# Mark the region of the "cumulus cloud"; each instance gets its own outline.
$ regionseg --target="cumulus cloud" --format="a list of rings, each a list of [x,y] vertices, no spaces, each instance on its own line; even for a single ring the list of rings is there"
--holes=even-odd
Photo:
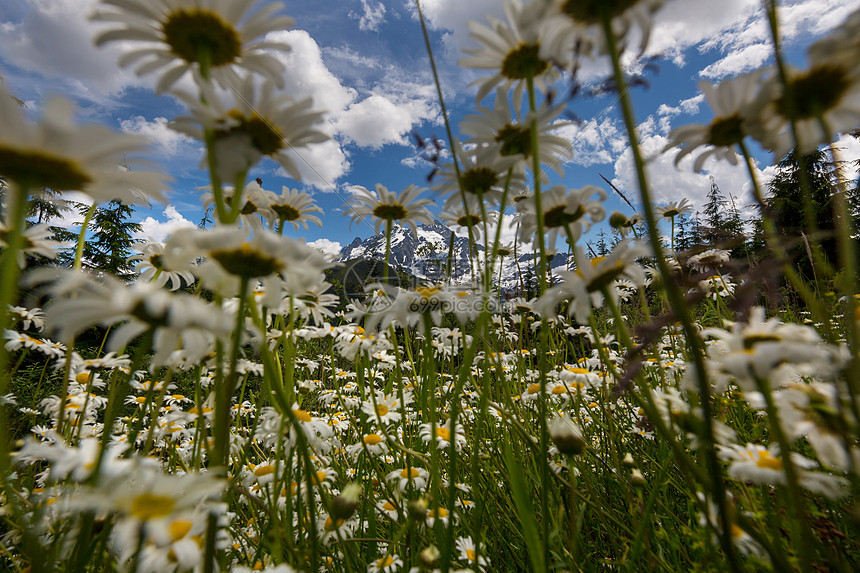
[[[201,148],[193,139],[168,127],[168,120],[164,117],[156,117],[151,121],[146,120],[143,116],[137,115],[128,119],[120,121],[121,130],[126,133],[137,134],[144,136],[157,146],[158,153],[169,158],[194,153],[199,153]]]
[[[678,149],[662,152],[668,142],[666,135],[658,130],[642,129],[641,149],[646,161],[646,171],[654,203],[661,204],[687,197],[699,211],[706,201],[706,195],[711,185],[711,175],[725,197],[734,196],[737,208],[747,215],[752,213],[750,208],[753,203],[752,187],[747,170],[742,161],[735,165],[711,158],[706,161],[701,172],[697,173],[692,170],[693,158],[688,156],[676,166],[674,162]],[[640,204],[638,197],[638,184],[631,150],[628,146],[615,162],[613,184],[635,203]],[[757,178],[762,185],[770,180],[774,171],[772,165],[762,169],[756,165]]]
[[[192,228],[197,225],[188,220],[171,205],[167,205],[162,214],[168,219],[165,221],[161,221],[150,216],[139,222],[141,226],[141,231],[136,234],[136,238],[140,238],[154,242],[163,242],[175,231],[182,228]]]
[[[468,21],[475,21],[483,24],[487,24],[487,16],[492,16],[500,19],[504,18],[503,2],[496,0],[423,0],[421,4],[423,12],[428,23],[432,28],[449,30],[453,33],[451,38],[459,49],[469,46],[474,46],[474,42],[470,37],[467,24]],[[410,1],[407,6],[417,18],[414,3]]]
[[[662,117],[674,117],[681,114],[693,115],[698,113],[700,108],[701,103],[705,101],[705,97],[704,94],[700,94],[687,99],[681,100],[677,106],[670,106],[664,103],[660,105],[657,111],[657,114]]]
[[[297,152],[299,169],[307,182],[322,190],[331,190],[339,179],[349,171],[348,151],[341,144],[347,144],[376,149],[388,144],[408,145],[408,135],[415,125],[428,120],[436,121],[435,94],[432,84],[423,84],[407,78],[403,72],[392,66],[386,69],[386,79],[361,91],[343,84],[326,65],[323,59],[323,50],[307,32],[302,30],[289,30],[270,34],[269,39],[288,43],[293,50],[279,56],[290,71],[287,93],[296,98],[314,97],[314,107],[325,111],[328,123],[326,129],[334,140]],[[346,48],[326,49],[327,56],[344,59],[371,67],[380,67],[380,62],[365,58]]]
[[[334,257],[339,256],[342,249],[341,243],[322,238],[306,243],[310,246],[318,249],[327,255]]]
[[[403,94],[381,93],[373,93],[366,98],[352,104],[340,114],[335,125],[344,138],[362,147],[378,148],[389,143],[404,145],[408,143],[408,135],[415,124],[435,117],[436,113],[429,99],[405,98]]]
[[[93,38],[99,28],[87,19],[96,5],[95,0],[30,0],[19,19],[12,21],[0,21],[0,51],[5,61],[19,68],[43,77],[57,80],[67,93],[88,100],[104,104],[110,103],[111,97],[131,85],[145,85],[145,80],[136,77],[132,72],[118,68],[116,62],[123,49],[120,44],[109,45],[102,49],[95,48]]]

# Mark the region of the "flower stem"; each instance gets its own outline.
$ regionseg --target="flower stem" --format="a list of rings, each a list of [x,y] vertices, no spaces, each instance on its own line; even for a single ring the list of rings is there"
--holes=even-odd
[[[82,269],[82,259],[87,230],[90,222],[97,209],[97,204],[93,203],[87,211],[84,220],[81,225],[77,242],[74,262],[73,263],[73,269],[78,270]]]
[[[646,175],[644,161],[641,155],[631,101],[627,93],[627,82],[621,67],[620,54],[613,31],[608,5],[604,5],[602,11],[601,18],[603,30],[612,62],[615,81],[634,160],[649,238],[670,304],[682,323],[689,344],[701,401],[702,415],[704,419],[703,452],[709,474],[715,502],[718,507],[722,525],[722,533],[719,537],[721,546],[732,571],[739,572],[739,567],[732,542],[731,529],[721,468],[715,451],[710,392],[710,385],[706,374],[702,344],[690,313],[679,287],[673,280],[662,248]]]

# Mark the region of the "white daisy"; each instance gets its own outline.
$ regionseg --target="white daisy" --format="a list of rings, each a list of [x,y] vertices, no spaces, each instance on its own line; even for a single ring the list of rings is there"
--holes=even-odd
[[[150,283],[137,283],[127,285],[107,275],[97,281],[84,273],[64,272],[50,289],[55,299],[46,310],[49,324],[60,330],[62,340],[67,340],[97,323],[106,327],[125,320],[123,325],[112,332],[109,345],[112,349],[122,348],[135,337],[150,329],[154,331],[153,348],[155,352],[153,365],[164,364],[168,356],[180,347],[199,361],[208,354],[216,338],[226,339],[232,329],[232,320],[221,309],[190,295],[170,293]]]
[[[661,8],[666,0],[604,0],[599,2],[578,0],[540,0],[535,4],[542,5],[543,17],[541,24],[543,39],[540,53],[545,58],[551,59],[567,68],[572,67],[578,55],[595,57],[608,52],[607,46],[602,27],[602,17],[609,16],[612,32],[620,45],[619,49],[623,51],[631,38],[639,40],[638,53],[643,54],[648,43],[655,13]]]
[[[147,242],[134,245],[134,249],[140,252],[128,258],[129,262],[135,261],[135,269],[139,274],[139,280],[145,282],[151,282],[157,286],[162,287],[170,283],[170,290],[176,290],[184,285],[189,286],[193,284],[195,280],[193,274],[186,270],[169,270],[164,263],[164,244],[157,242]]]
[[[95,44],[100,46],[109,42],[142,42],[143,46],[125,53],[118,62],[121,67],[137,66],[136,73],[141,75],[163,70],[156,86],[157,93],[169,89],[188,71],[198,71],[207,79],[211,77],[224,86],[240,84],[236,67],[266,76],[280,87],[284,87],[284,67],[269,51],[286,51],[290,49],[288,45],[263,39],[269,32],[276,32],[291,27],[294,22],[291,18],[276,14],[284,8],[280,2],[270,2],[255,11],[250,10],[258,0],[162,0],[155,2],[148,0],[102,0],[100,9],[91,17],[95,21],[112,23],[113,27],[96,35]]]
[[[467,25],[473,38],[482,46],[477,49],[469,49],[463,50],[471,56],[460,60],[459,64],[465,67],[491,70],[495,72],[490,78],[476,80],[475,84],[480,84],[475,101],[480,102],[489,93],[498,86],[506,91],[514,86],[514,107],[520,109],[522,102],[522,97],[527,79],[533,79],[535,87],[543,91],[561,77],[558,71],[545,59],[540,56],[541,43],[538,24],[523,7],[519,0],[506,0],[504,6],[507,22],[488,16],[489,26],[470,21]]]
[[[351,194],[351,199],[345,207],[344,213],[349,215],[353,221],[360,221],[368,217],[373,217],[375,233],[379,233],[382,225],[395,222],[408,226],[417,237],[417,228],[416,223],[432,224],[433,218],[427,207],[433,201],[418,196],[425,190],[414,185],[409,185],[399,193],[390,191],[384,186],[377,183],[375,187],[375,193],[362,186],[357,185],[350,188]]]
[[[674,158],[676,165],[685,157],[701,147],[706,148],[695,160],[693,167],[694,171],[699,171],[707,159],[712,156],[718,159],[729,161],[732,165],[737,165],[738,161],[737,147],[751,131],[750,118],[760,92],[764,73],[762,69],[750,73],[727,79],[716,85],[703,81],[699,83],[699,87],[713,111],[715,118],[707,125],[693,124],[673,128],[669,135],[669,142],[663,150],[667,151],[675,147],[681,148]]]
[[[163,175],[153,172],[123,168],[121,164],[134,162],[128,157],[146,151],[147,141],[137,136],[117,133],[103,127],[94,125],[75,125],[73,103],[61,98],[51,98],[45,105],[41,122],[36,124],[29,122],[12,98],[0,88],[0,115],[3,119],[3,128],[0,132],[0,176],[16,185],[31,188],[47,187],[56,191],[82,191],[99,204],[116,199],[128,204],[148,204],[151,198],[165,203]]]
[[[579,189],[569,189],[559,183],[541,194],[541,204],[544,232],[549,233],[548,249],[554,249],[558,233],[573,233],[567,238],[570,244],[575,243],[583,233],[588,231],[592,224],[604,220],[606,212],[602,202],[608,198],[604,190],[592,185],[587,185]],[[520,226],[520,240],[524,242],[531,241],[537,229],[537,209],[535,197],[531,196],[517,204]]]
[[[298,231],[300,224],[307,231],[309,221],[322,228],[322,220],[312,213],[318,213],[322,214],[323,210],[316,204],[310,194],[283,186],[281,195],[269,192],[268,208],[274,216],[269,221],[270,226],[278,222],[278,230],[282,235],[284,224],[289,223]]]
[[[259,88],[252,75],[233,83],[232,104],[223,103],[221,95],[212,87],[202,88],[204,104],[197,95],[177,94],[188,105],[190,115],[178,118],[170,124],[172,128],[202,141],[206,140],[205,130],[212,130],[213,148],[219,175],[223,181],[234,182],[237,176],[246,172],[266,156],[278,162],[292,178],[300,182],[302,178],[294,158],[296,150],[325,141],[330,137],[317,129],[323,123],[323,113],[312,110],[313,104],[310,98],[296,102],[287,95],[276,95],[273,82],[266,81]]]
[[[531,131],[533,127],[533,119],[537,120],[539,158],[541,164],[550,166],[561,175],[563,165],[571,155],[569,141],[553,132],[570,123],[556,120],[565,109],[565,105],[550,106],[549,102],[544,102],[536,113],[529,112],[524,117],[520,117],[519,109],[515,114],[505,91],[497,90],[493,108],[478,107],[479,113],[467,116],[459,126],[464,134],[471,136],[465,143],[494,148],[503,156],[520,156],[523,163],[533,156]]]

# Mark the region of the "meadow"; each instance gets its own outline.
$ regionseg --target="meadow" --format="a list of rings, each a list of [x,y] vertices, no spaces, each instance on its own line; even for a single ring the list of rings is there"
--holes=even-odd
[[[760,210],[754,256],[735,241],[676,249],[676,222],[693,208],[687,200],[657,205],[647,176],[622,55],[643,50],[659,0],[506,2],[506,18],[470,26],[479,45],[460,64],[488,72],[478,85],[476,113],[458,132],[446,123],[447,144],[429,191],[413,185],[397,192],[378,184],[353,196],[351,214],[391,236],[393,227],[433,222],[429,196],[445,199],[443,220],[459,225],[486,248],[471,255],[472,281],[394,286],[387,265],[361,298],[343,299],[326,282],[332,259],[284,231],[317,222],[321,210],[307,191],[268,191],[248,174],[264,156],[299,175],[288,151],[325,139],[314,103],[276,95],[288,72],[270,53],[287,48],[265,40],[265,34],[291,25],[278,4],[251,0],[103,0],[94,18],[111,25],[94,42],[141,44],[118,63],[158,77],[157,90],[171,94],[180,78],[191,77],[197,93],[175,93],[189,108],[171,127],[203,142],[211,184],[201,207],[212,207],[212,224],[139,247],[134,281],[86,267],[87,224],[81,226],[69,264],[45,264],[58,250],[46,227],[28,222],[28,206],[46,190],[86,192],[96,205],[164,200],[162,174],[126,162],[146,144],[139,138],[75,121],[69,101],[50,100],[40,121],[31,121],[14,99],[0,90],[0,159],[4,221],[0,227],[0,314],[4,333],[0,353],[0,568],[21,573],[49,571],[368,571],[856,571],[860,565],[860,305],[854,181],[846,180],[835,138],[860,128],[860,11],[809,48],[806,70],[783,65],[776,2],[768,2],[775,64],[701,89],[715,114],[711,123],[673,129],[670,145],[698,158],[748,164]],[[639,182],[636,214],[606,213],[607,188],[549,185],[542,174],[570,149],[556,131],[568,104],[549,94],[584,59],[608,56]],[[756,179],[749,142],[795,162],[805,244],[791,241],[774,212],[773,192]],[[496,264],[513,249],[501,241],[499,217],[516,215],[519,245],[534,248],[533,296],[499,289]],[[812,160],[827,168],[827,230],[813,212]],[[607,222],[615,240],[600,256],[586,246],[583,234]],[[550,272],[547,261],[558,248],[571,254],[570,269]]]

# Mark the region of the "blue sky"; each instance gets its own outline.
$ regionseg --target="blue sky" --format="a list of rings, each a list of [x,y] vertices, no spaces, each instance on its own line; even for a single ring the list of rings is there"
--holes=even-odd
[[[298,97],[313,96],[316,108],[327,110],[326,129],[333,139],[300,152],[301,183],[287,178],[274,162],[264,161],[250,175],[263,178],[265,188],[279,192],[282,185],[310,190],[325,212],[323,228],[295,234],[333,248],[372,235],[372,225],[351,222],[341,213],[351,185],[373,186],[376,182],[398,190],[411,183],[424,186],[431,167],[420,159],[409,133],[445,138],[421,30],[411,0],[317,0],[313,2],[285,2],[285,12],[296,20],[294,27],[276,35],[293,47],[287,58],[287,92]],[[136,214],[150,238],[161,239],[178,226],[198,223],[202,215],[197,188],[209,180],[200,168],[201,145],[170,130],[166,124],[184,111],[172,97],[152,95],[152,77],[141,78],[114,65],[124,46],[114,44],[98,51],[90,42],[97,25],[86,20],[97,2],[89,0],[6,0],[0,12],[0,72],[7,90],[26,102],[30,113],[37,118],[47,96],[59,93],[77,101],[81,122],[99,122],[121,131],[141,133],[154,139],[153,158],[173,179],[168,204],[137,208]],[[670,127],[712,118],[696,84],[701,80],[718,81],[766,64],[769,56],[768,37],[759,0],[670,0],[657,17],[647,55],[656,67],[644,71],[649,86],[633,90],[643,147],[651,159],[650,174],[658,202],[688,198],[700,206],[713,176],[723,192],[735,196],[742,207],[750,202],[745,169],[709,160],[697,175],[685,161],[675,170],[672,153],[660,154]],[[607,188],[599,177],[602,173],[633,199],[636,189],[628,145],[613,94],[596,97],[577,96],[567,107],[583,123],[563,129],[575,152],[562,182],[574,188],[591,183]],[[502,16],[502,0],[423,0],[453,125],[474,109],[474,89],[468,85],[483,74],[456,66],[464,47],[474,46],[465,23],[470,19],[485,22],[486,13]],[[860,0],[798,0],[782,4],[782,23],[789,60],[802,67],[806,47],[860,6]],[[590,62],[582,68],[581,80],[594,84],[609,75],[606,62]],[[860,156],[857,140],[843,140],[850,157]],[[759,166],[766,180],[771,158],[759,152]],[[627,209],[611,192],[607,210]],[[629,61],[630,67],[642,70],[642,62]]]

